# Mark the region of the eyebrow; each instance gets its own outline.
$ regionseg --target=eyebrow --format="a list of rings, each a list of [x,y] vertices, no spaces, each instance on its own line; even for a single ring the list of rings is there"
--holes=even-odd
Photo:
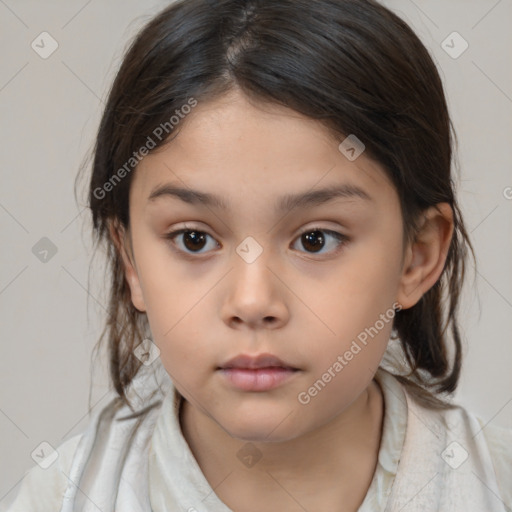
[[[275,205],[275,212],[291,211],[296,209],[317,206],[339,198],[346,199],[359,199],[372,201],[371,197],[364,189],[352,184],[341,184],[332,186],[327,188],[319,189],[297,194],[287,194],[279,198]],[[151,202],[158,198],[168,196],[177,198],[189,204],[196,205],[202,205],[227,211],[230,209],[228,204],[223,198],[213,194],[187,188],[179,187],[169,183],[155,187],[150,194],[147,202]]]

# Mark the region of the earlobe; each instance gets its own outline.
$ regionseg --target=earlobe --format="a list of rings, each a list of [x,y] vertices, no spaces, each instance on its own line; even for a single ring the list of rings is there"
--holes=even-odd
[[[111,238],[122,261],[124,270],[125,278],[130,288],[132,302],[135,308],[144,313],[146,309],[139,277],[134,262],[128,254],[132,252],[128,246],[128,236],[123,226],[117,225],[110,223],[109,230]]]
[[[397,300],[401,304],[404,310],[415,305],[421,298],[437,281],[441,275],[444,268],[453,233],[453,211],[448,203],[440,203],[428,209],[424,214],[423,221],[412,244],[407,248]]]

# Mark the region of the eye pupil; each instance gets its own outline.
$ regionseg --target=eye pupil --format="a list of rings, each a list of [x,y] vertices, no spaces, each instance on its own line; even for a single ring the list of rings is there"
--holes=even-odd
[[[307,250],[307,244],[310,244],[313,248],[312,252],[316,252],[318,250],[322,249],[325,241],[324,237],[321,231],[317,230],[307,233],[303,234],[302,238],[303,238],[303,245]]]
[[[205,237],[203,233],[196,231],[185,231],[183,235],[184,235],[184,245],[190,250],[194,250],[201,249],[205,241]],[[192,244],[190,247],[187,242],[191,242]]]

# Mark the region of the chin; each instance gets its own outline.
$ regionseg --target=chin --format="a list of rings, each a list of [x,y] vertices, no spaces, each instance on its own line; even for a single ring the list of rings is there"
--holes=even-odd
[[[219,422],[227,433],[232,437],[241,441],[257,443],[268,443],[285,442],[300,436],[297,423],[289,411],[283,414],[270,414],[259,415],[254,411],[250,414],[244,414],[242,419],[237,412],[235,417],[231,416],[224,422]]]

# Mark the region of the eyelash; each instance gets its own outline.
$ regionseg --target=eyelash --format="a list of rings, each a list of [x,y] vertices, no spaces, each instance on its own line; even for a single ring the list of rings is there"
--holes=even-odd
[[[165,239],[167,239],[172,243],[173,249],[186,257],[190,259],[197,259],[197,255],[205,254],[200,252],[187,252],[177,247],[173,240],[173,239],[182,234],[189,232],[194,232],[207,235],[213,239],[213,237],[208,233],[199,229],[192,227],[183,228],[169,233],[165,235]],[[349,239],[348,237],[335,231],[319,227],[313,227],[305,230],[298,234],[298,236],[293,240],[298,240],[305,234],[313,232],[319,232],[330,235],[338,241],[338,246],[334,251],[330,251],[331,254],[336,255],[348,243]],[[314,255],[320,253],[308,252],[306,250],[306,254]]]

